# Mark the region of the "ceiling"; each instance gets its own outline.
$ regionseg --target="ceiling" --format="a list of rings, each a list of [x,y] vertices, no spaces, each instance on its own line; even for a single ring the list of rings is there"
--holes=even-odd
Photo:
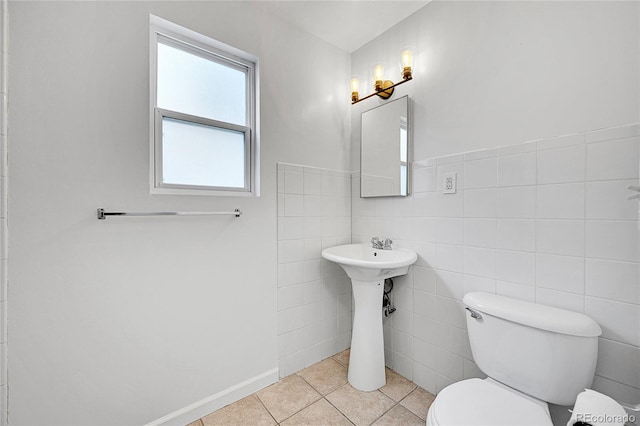
[[[273,14],[302,29],[349,53],[353,52],[427,4],[431,0],[413,0],[409,1],[401,0],[391,1],[353,0],[333,1],[329,0],[319,1],[296,0],[298,1],[269,1],[264,4]]]

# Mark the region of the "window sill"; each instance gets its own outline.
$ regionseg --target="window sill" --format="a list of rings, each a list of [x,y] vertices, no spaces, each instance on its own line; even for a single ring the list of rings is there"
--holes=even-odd
[[[149,194],[156,195],[177,195],[200,196],[217,196],[240,197],[258,197],[259,195],[254,192],[238,191],[224,191],[192,189],[185,189],[163,188],[152,187]]]

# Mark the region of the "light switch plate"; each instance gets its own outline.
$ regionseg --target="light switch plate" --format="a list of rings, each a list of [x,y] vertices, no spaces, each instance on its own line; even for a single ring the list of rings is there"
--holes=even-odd
[[[445,194],[456,194],[456,187],[457,173],[455,172],[443,173],[443,178],[442,185],[443,183],[442,192]]]

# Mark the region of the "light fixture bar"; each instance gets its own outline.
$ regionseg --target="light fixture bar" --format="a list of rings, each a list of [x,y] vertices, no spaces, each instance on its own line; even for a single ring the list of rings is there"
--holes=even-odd
[[[378,91],[372,93],[364,97],[358,99],[354,101],[352,99],[352,105],[364,100],[372,97],[377,95],[381,92],[385,92],[391,90],[397,86],[398,86],[413,79],[411,75],[408,76],[408,77],[404,79],[399,82]]]

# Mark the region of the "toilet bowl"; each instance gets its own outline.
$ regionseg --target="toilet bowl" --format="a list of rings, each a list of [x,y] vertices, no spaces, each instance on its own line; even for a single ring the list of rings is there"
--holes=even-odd
[[[493,426],[553,426],[547,403],[569,406],[573,405],[578,394],[591,385],[594,376],[597,359],[598,337],[601,333],[599,325],[590,318],[582,314],[493,294],[475,292],[465,295],[463,300],[467,314],[467,327],[472,354],[477,366],[489,377],[485,379],[468,379],[452,384],[440,391],[429,409],[426,422],[428,426],[452,426],[456,425]]]
[[[455,425],[466,426],[512,426],[516,424],[524,426],[552,426],[552,422],[547,404],[541,401],[523,394],[491,379],[471,379],[455,383],[442,390],[429,409],[426,421],[426,426],[451,426]]]

